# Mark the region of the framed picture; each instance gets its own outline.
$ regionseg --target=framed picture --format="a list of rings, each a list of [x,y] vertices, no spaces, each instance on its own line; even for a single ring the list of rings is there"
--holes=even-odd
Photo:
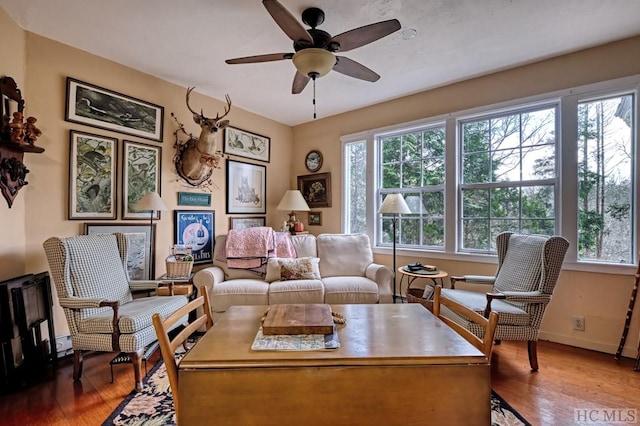
[[[262,227],[266,226],[266,218],[261,216],[255,217],[229,217],[229,229],[242,229],[256,227]]]
[[[128,234],[129,247],[127,261],[127,268],[130,280],[147,280],[154,279],[155,275],[155,246],[156,224],[151,225],[145,225],[118,223],[84,223],[84,234],[89,235],[105,233],[124,233]]]
[[[308,224],[311,226],[321,226],[322,224],[322,212],[318,211],[309,211],[308,214]]]
[[[71,130],[70,135],[69,188],[68,219],[116,219],[117,200],[116,202],[117,139]]]
[[[266,214],[266,166],[230,160],[228,158],[227,163],[227,191],[226,213],[231,214],[243,213]]]
[[[67,84],[65,121],[78,123],[162,142],[164,108],[160,106],[91,84],[67,77]]]
[[[175,234],[174,243],[188,246],[192,248],[192,253],[194,260],[194,265],[200,264],[211,263],[213,258],[214,225],[215,227],[214,217],[215,211],[199,210],[176,210],[174,213],[174,226]]]
[[[156,192],[160,195],[161,163],[161,147],[155,146],[124,140],[123,143],[123,184],[122,196],[123,200],[122,211],[122,219],[150,219],[151,215],[149,211],[138,212],[132,207],[148,192]],[[153,211],[154,219],[159,219],[160,215],[159,211]]]
[[[319,174],[297,176],[298,187],[310,208],[331,207],[331,177],[330,173],[321,173]]]
[[[270,162],[270,138],[250,132],[229,126],[224,128],[224,138],[223,151],[224,153],[266,162]]]

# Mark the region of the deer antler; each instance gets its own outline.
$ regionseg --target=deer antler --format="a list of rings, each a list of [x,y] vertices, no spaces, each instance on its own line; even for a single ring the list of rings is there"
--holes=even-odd
[[[227,104],[225,107],[225,111],[223,115],[220,118],[217,113],[215,120],[216,121],[218,121],[223,118],[230,112],[231,106],[232,105],[231,100],[228,94],[226,94],[225,97]]]
[[[192,114],[197,115],[198,113],[196,112],[190,107],[189,102],[190,93],[196,88],[194,87],[190,87],[192,88],[188,88],[186,95],[186,103],[188,108]]]

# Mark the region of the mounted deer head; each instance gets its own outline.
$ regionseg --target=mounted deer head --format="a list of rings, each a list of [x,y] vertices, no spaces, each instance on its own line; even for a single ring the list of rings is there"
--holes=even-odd
[[[202,108],[199,114],[190,106],[189,102],[190,94],[196,87],[192,87],[187,89],[186,98],[186,106],[193,115],[194,122],[201,127],[201,131],[198,140],[191,139],[179,147],[174,161],[177,173],[188,183],[193,186],[198,186],[210,177],[212,167],[216,167],[221,158],[216,141],[216,136],[219,129],[222,129],[229,125],[229,120],[222,120],[229,114],[232,104],[229,95],[225,95],[226,103],[222,116],[216,114],[215,118],[207,118],[204,114]]]
[[[193,115],[194,122],[200,126],[202,130],[200,137],[202,139],[203,134],[216,133],[220,129],[222,129],[229,124],[229,120],[221,120],[230,112],[231,106],[231,100],[227,93],[225,97],[227,103],[224,114],[220,117],[218,113],[215,118],[208,118],[204,116],[202,108],[200,113],[198,113],[191,108],[189,104],[189,100],[190,94],[195,87],[188,88],[186,96],[186,103],[189,110]]]

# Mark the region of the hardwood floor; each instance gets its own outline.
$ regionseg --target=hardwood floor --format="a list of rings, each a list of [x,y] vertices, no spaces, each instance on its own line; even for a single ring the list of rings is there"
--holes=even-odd
[[[632,371],[634,360],[626,358],[616,362],[612,355],[546,342],[539,342],[538,354],[540,369],[538,373],[530,373],[526,345],[518,342],[505,342],[495,347],[492,371],[492,388],[534,425],[574,425],[574,409],[631,408],[640,410],[640,373]],[[0,425],[100,425],[133,388],[133,373],[130,364],[114,366],[115,383],[110,383],[109,362],[114,354],[106,353],[86,354],[82,381],[74,383],[72,379],[72,364],[70,359],[61,360],[56,371],[46,380],[17,393],[0,396]],[[160,355],[158,350],[148,361],[148,370],[158,361]]]

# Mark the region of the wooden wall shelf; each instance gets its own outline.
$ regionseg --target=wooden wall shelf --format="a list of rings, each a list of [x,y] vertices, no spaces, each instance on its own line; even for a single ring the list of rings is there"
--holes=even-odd
[[[29,171],[23,163],[24,153],[42,153],[45,149],[35,145],[34,142],[41,133],[35,126],[36,119],[32,117],[23,120],[24,104],[21,93],[14,80],[10,77],[1,77],[0,82],[0,190],[10,209],[19,190],[27,184],[26,176]]]

